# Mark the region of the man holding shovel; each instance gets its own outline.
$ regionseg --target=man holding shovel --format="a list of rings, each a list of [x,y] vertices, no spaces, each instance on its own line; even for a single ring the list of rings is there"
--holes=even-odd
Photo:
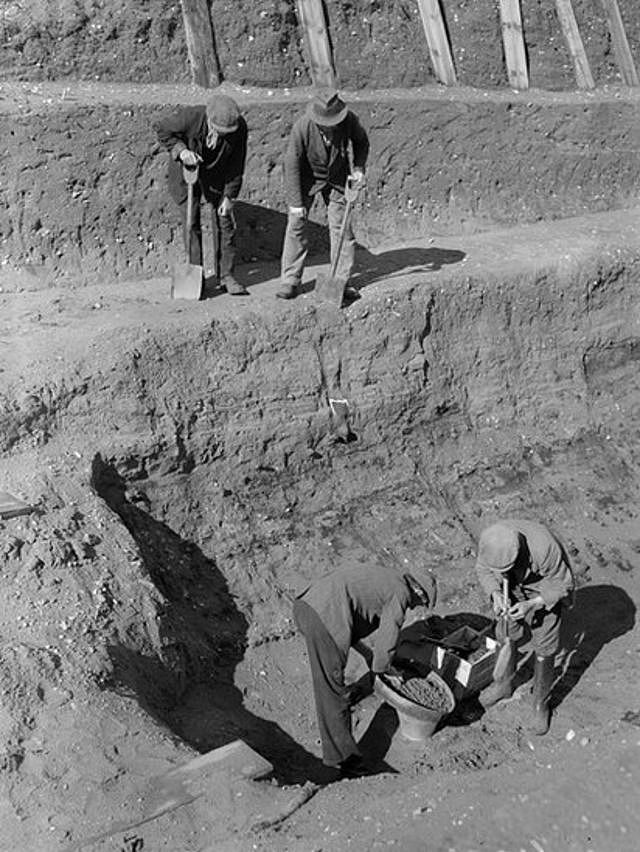
[[[366,660],[374,674],[396,674],[391,664],[407,609],[422,606],[433,608],[436,600],[436,582],[428,571],[421,572],[419,576],[375,564],[371,565],[359,564],[335,571],[317,580],[294,600],[293,611],[295,623],[305,638],[308,651],[324,764],[338,770],[342,776],[355,776],[367,772],[351,731],[350,707],[354,702],[353,690],[344,684],[344,674],[349,648],[354,647]],[[361,640],[375,631],[376,635],[373,652]]]
[[[235,101],[225,94],[213,92],[206,105],[185,107],[155,124],[158,140],[170,153],[168,176],[169,193],[180,207],[184,227],[186,232],[188,191],[181,169],[198,169],[198,180],[194,183],[190,234],[185,234],[185,245],[188,249],[191,264],[202,266],[202,240],[200,210],[201,195],[212,205],[214,234],[219,236],[219,247],[219,281],[230,295],[247,295],[248,291],[234,278],[236,224],[233,212],[234,201],[240,192],[246,160],[248,129]]]
[[[307,218],[315,197],[320,195],[327,207],[332,262],[337,252],[346,204],[345,189],[349,176],[356,188],[364,184],[364,172],[369,150],[368,136],[357,117],[346,105],[335,90],[317,89],[304,115],[299,118],[292,128],[284,160],[285,193],[288,205],[288,217],[281,262],[281,286],[276,295],[284,299],[295,298],[301,283],[308,248],[307,233]],[[347,284],[354,265],[355,239],[347,221],[342,249],[336,275]],[[357,298],[357,292],[351,288],[345,288],[346,298]]]
[[[564,547],[552,532],[540,523],[524,520],[510,519],[500,521],[486,528],[480,536],[476,566],[478,580],[491,601],[496,617],[506,620],[505,641],[514,643],[523,636],[525,623],[529,628],[535,655],[534,677],[532,689],[533,732],[542,736],[548,731],[550,722],[549,698],[554,678],[554,659],[559,647],[562,610],[574,587],[573,575]],[[512,643],[511,653],[492,684],[481,693],[480,700],[485,708],[513,694],[516,665],[515,647]]]

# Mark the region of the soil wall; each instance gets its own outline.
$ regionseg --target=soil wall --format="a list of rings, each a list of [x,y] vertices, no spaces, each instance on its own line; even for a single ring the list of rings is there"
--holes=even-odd
[[[363,245],[436,234],[484,230],[492,227],[561,217],[635,204],[640,191],[640,114],[638,96],[509,96],[460,90],[454,99],[430,89],[415,98],[376,96],[352,103],[370,134],[372,146],[366,199],[357,216],[356,233]],[[18,88],[0,115],[0,131],[4,144],[0,167],[0,254],[4,265],[27,266],[44,280],[61,275],[94,280],[165,272],[181,246],[179,216],[164,187],[167,155],[156,143],[153,122],[181,98],[198,101],[193,91],[170,94],[103,90],[93,87],[78,90],[38,87],[35,93]],[[282,157],[289,130],[303,105],[294,99],[263,105],[270,97],[239,95],[250,126],[250,153],[238,216],[240,258],[246,262],[279,257],[286,222],[282,180]],[[312,249],[326,245],[323,210],[315,210]]]
[[[179,82],[189,79],[180,4],[171,0],[139,0],[134,4],[121,0],[109,3],[98,0],[2,0],[0,7],[0,77],[6,79],[74,79],[110,81]],[[435,82],[416,0],[325,0],[340,85],[351,88],[370,87],[418,86]],[[295,1],[211,0],[210,5],[220,62],[225,79],[242,84],[279,86],[310,83],[310,74]],[[497,5],[493,0],[447,0],[443,4],[459,80],[466,85],[507,87]],[[558,22],[554,4],[540,0],[525,0],[521,6],[533,87],[572,90],[576,82],[569,54]],[[600,0],[573,0],[573,7],[597,85],[620,81]],[[640,21],[635,0],[618,0],[636,64],[640,64]]]

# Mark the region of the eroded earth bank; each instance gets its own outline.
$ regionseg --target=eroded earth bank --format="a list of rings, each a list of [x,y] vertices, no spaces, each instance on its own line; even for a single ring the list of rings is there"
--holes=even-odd
[[[640,645],[636,623],[640,551],[640,411],[638,286],[640,277],[637,146],[601,118],[602,148],[582,150],[582,170],[574,169],[536,216],[527,191],[549,168],[578,147],[557,141],[528,146],[508,192],[523,199],[520,209],[496,188],[484,218],[446,192],[438,203],[449,227],[438,230],[429,219],[429,175],[421,186],[405,146],[388,170],[414,180],[420,225],[407,228],[406,206],[392,216],[375,194],[386,154],[372,164],[371,212],[360,210],[360,299],[342,312],[316,304],[310,292],[290,304],[275,301],[269,250],[241,269],[252,295],[240,302],[220,293],[196,304],[170,302],[163,263],[171,252],[171,236],[148,261],[149,279],[127,279],[121,244],[109,239],[111,208],[108,188],[91,216],[79,217],[75,244],[61,235],[59,261],[37,263],[29,251],[24,223],[33,221],[32,195],[16,190],[0,300],[3,320],[0,431],[3,487],[37,506],[31,516],[2,523],[0,595],[0,761],[2,849],[58,851],[140,812],[140,793],[148,779],[202,751],[242,738],[275,764],[273,781],[200,799],[152,822],[86,847],[99,850],[376,849],[632,850],[638,830],[637,789],[640,748]],[[557,662],[553,724],[546,738],[532,742],[520,724],[519,700],[474,718],[458,717],[417,750],[369,734],[368,747],[387,759],[389,772],[323,787],[282,824],[276,818],[318,769],[318,744],[305,654],[291,622],[290,597],[314,575],[343,563],[393,558],[430,565],[440,581],[440,614],[487,613],[471,573],[478,532],[488,521],[506,513],[548,521],[566,540],[579,578],[576,604],[566,622],[565,652]],[[31,131],[40,154],[31,186],[40,193],[51,174],[56,187],[70,138]],[[131,198],[123,223],[155,215],[156,186]],[[350,402],[350,436],[337,429],[327,402],[337,396]],[[595,181],[614,152],[628,180]],[[355,719],[361,735],[382,711],[372,698]],[[17,134],[39,127],[30,106],[21,118],[7,112]],[[116,183],[126,157],[119,145],[112,174],[105,158],[101,181]],[[478,156],[474,167],[479,187],[490,182],[492,163]],[[92,232],[103,240],[103,261],[77,237]],[[265,150],[276,151],[287,122],[272,124]],[[137,173],[161,179],[160,158],[154,154]],[[610,109],[637,122],[637,100]],[[95,129],[97,109],[80,106],[78,113]],[[446,101],[444,109],[472,113],[474,108]],[[267,192],[249,179],[249,198]],[[319,219],[317,248],[325,238]]]

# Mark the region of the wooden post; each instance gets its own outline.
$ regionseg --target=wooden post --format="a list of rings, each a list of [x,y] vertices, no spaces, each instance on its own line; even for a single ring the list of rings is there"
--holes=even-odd
[[[617,0],[602,0],[606,15],[616,57],[623,81],[627,86],[640,86],[638,75],[630,49],[626,35]]]
[[[457,80],[449,42],[439,0],[417,0],[422,20],[432,64],[437,80],[446,85],[455,85]]]
[[[509,83],[512,88],[518,90],[526,90],[529,86],[528,74],[520,5],[520,0],[499,0],[505,58]]]
[[[556,0],[556,7],[559,20],[574,66],[578,89],[593,89],[595,85],[582,40],[577,24],[573,9],[571,0]]]
[[[317,86],[334,87],[336,83],[336,75],[324,8],[322,0],[297,0],[298,11],[311,70],[312,82]]]
[[[198,85],[207,88],[215,87],[222,82],[222,75],[216,49],[213,29],[207,0],[181,0],[186,41],[193,82]]]

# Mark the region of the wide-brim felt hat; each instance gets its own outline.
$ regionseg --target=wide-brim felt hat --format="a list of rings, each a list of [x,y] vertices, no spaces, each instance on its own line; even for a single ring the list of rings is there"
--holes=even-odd
[[[319,125],[329,127],[340,124],[346,117],[348,113],[348,108],[335,89],[319,89],[314,92],[312,100],[308,103],[307,113],[311,119]]]

